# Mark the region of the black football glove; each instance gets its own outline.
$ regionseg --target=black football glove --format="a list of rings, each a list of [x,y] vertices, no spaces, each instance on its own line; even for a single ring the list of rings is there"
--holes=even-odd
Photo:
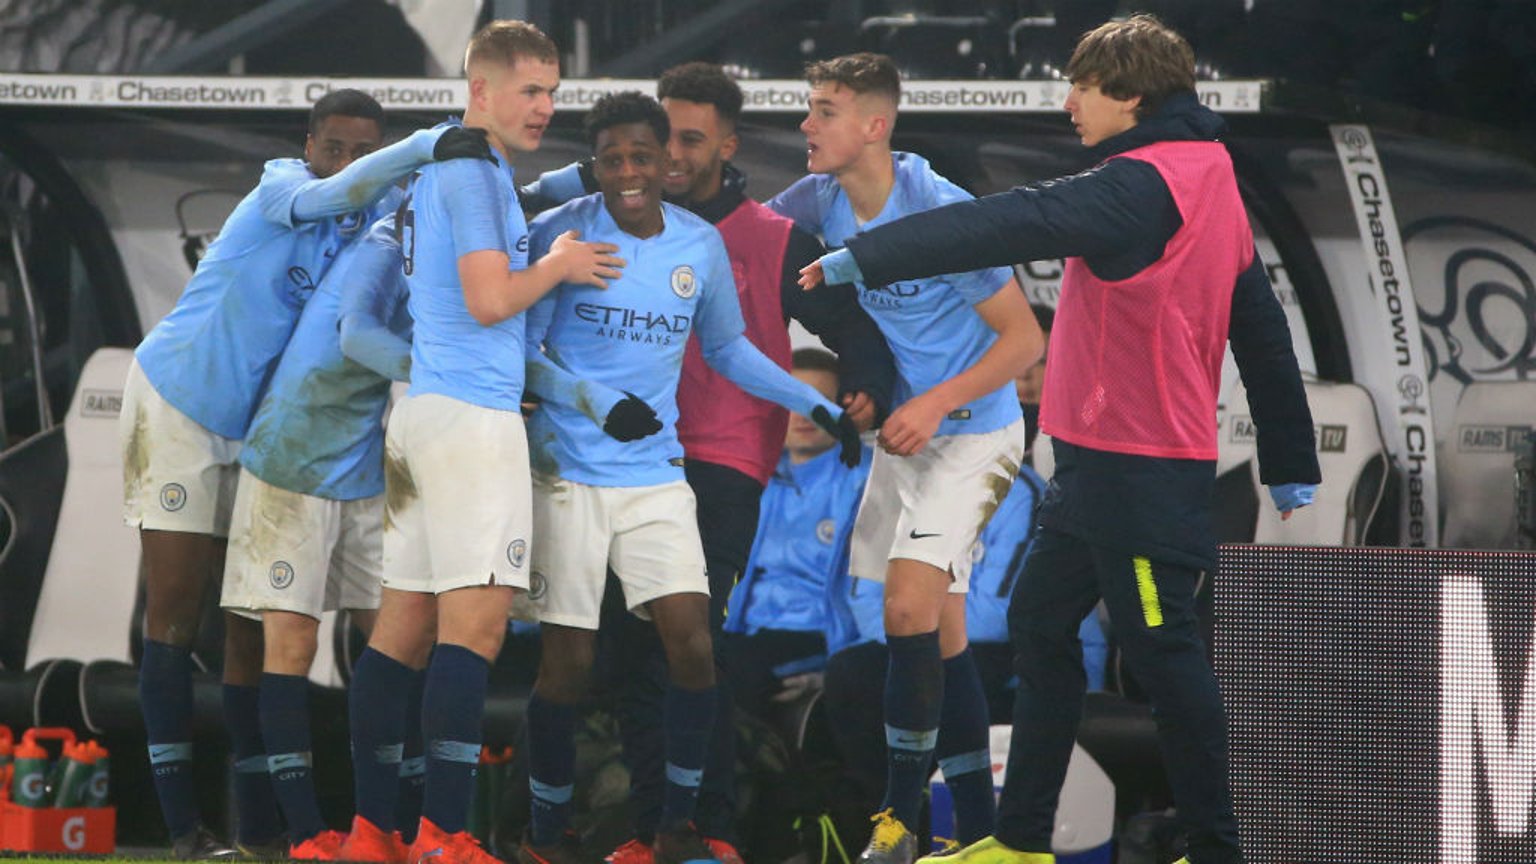
[[[463,158],[480,159],[494,161],[488,141],[486,130],[472,127],[454,126],[447,129],[439,136],[434,145],[433,161],[442,161]]]
[[[857,428],[845,412],[840,412],[835,420],[825,407],[818,405],[812,411],[810,419],[840,443],[839,459],[845,466],[852,468],[860,464],[862,456],[862,446]]]
[[[626,391],[625,398],[616,403],[607,415],[603,427],[604,432],[618,441],[627,442],[641,439],[658,432],[662,429],[662,423],[651,406],[633,394]]]

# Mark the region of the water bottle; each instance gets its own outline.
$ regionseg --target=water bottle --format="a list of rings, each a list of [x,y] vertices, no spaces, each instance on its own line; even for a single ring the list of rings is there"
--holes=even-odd
[[[107,807],[110,797],[109,776],[109,750],[94,740],[86,742],[91,752],[94,769],[92,773],[84,803],[85,807]]]
[[[95,769],[91,758],[92,754],[85,743],[66,743],[59,763],[62,767],[60,771],[60,778],[55,789],[53,801],[55,807],[64,808],[83,807]]]
[[[14,747],[12,770],[12,801],[18,805],[30,808],[48,807],[46,788],[49,762],[47,750],[28,736],[24,736],[22,742]]]

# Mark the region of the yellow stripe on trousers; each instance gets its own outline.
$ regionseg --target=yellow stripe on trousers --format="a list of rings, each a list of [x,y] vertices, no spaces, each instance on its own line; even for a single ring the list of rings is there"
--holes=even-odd
[[[1143,556],[1134,556],[1133,566],[1145,623],[1149,627],[1160,627],[1163,623],[1163,618],[1158,597],[1150,560]]]

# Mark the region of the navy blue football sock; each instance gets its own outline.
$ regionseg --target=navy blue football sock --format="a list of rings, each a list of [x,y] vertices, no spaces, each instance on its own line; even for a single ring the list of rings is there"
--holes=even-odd
[[[917,635],[888,637],[889,659],[884,705],[888,760],[887,786],[882,809],[891,808],[896,816],[910,831],[918,825],[923,789],[931,772],[931,763],[937,737],[943,698],[943,668],[937,631]]]
[[[263,673],[259,700],[262,736],[267,748],[268,767],[273,789],[289,829],[289,842],[295,846],[327,829],[320,812],[313,780],[313,765],[308,697],[309,680],[304,676]]]
[[[420,817],[425,788],[425,761],[422,733],[422,698],[426,675],[424,670],[413,670],[407,692],[404,745],[399,774],[398,800],[394,822],[408,844],[414,840]]]
[[[262,845],[272,842],[284,829],[270,780],[259,720],[259,687],[224,684],[222,693],[225,725],[229,733],[234,766],[233,788],[237,818],[237,839],[241,844]]]
[[[943,661],[944,686],[940,728],[935,755],[954,803],[956,839],[964,846],[993,834],[996,808],[991,767],[988,714],[985,692],[971,651],[968,647],[962,654]]]
[[[143,654],[139,678],[140,705],[146,727],[150,765],[164,820],[172,838],[181,836],[195,829],[199,822],[192,773],[192,667],[189,649],[145,638],[143,645]]]
[[[426,742],[426,786],[421,815],[449,834],[464,832],[474,791],[482,737],[481,729],[489,666],[484,658],[464,647],[450,644],[439,644],[434,651],[427,672],[423,696],[423,736]]]
[[[532,798],[530,835],[534,846],[545,846],[556,843],[569,826],[575,767],[574,730],[577,712],[576,707],[547,701],[535,690],[527,704],[526,715],[530,789]]]
[[[702,780],[704,764],[713,729],[718,699],[717,691],[714,687],[692,690],[669,684],[665,695],[664,708],[664,722],[666,753],[666,781],[660,830],[665,831],[675,830],[692,820]]]
[[[380,652],[367,647],[356,662],[348,696],[355,792],[355,812],[386,833],[395,829],[400,775],[408,707],[400,697],[411,685],[413,670]]]

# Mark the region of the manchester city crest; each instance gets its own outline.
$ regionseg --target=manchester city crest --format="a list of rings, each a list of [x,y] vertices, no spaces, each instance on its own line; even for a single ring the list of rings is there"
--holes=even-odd
[[[160,491],[160,502],[163,509],[172,512],[180,510],[186,504],[187,494],[185,488],[179,483],[166,483]]]
[[[286,589],[294,580],[294,570],[288,562],[282,561],[275,561],[269,569],[269,581],[273,588],[280,590]]]
[[[507,556],[510,564],[515,568],[522,568],[526,559],[527,545],[525,540],[520,538],[512,541],[509,545],[507,551]]]
[[[826,518],[819,521],[816,526],[816,534],[818,541],[825,545],[829,545],[833,542],[836,531],[836,525],[834,519]]]
[[[671,290],[679,297],[685,299],[693,297],[697,289],[696,275],[690,265],[680,265],[672,271],[670,279]]]

